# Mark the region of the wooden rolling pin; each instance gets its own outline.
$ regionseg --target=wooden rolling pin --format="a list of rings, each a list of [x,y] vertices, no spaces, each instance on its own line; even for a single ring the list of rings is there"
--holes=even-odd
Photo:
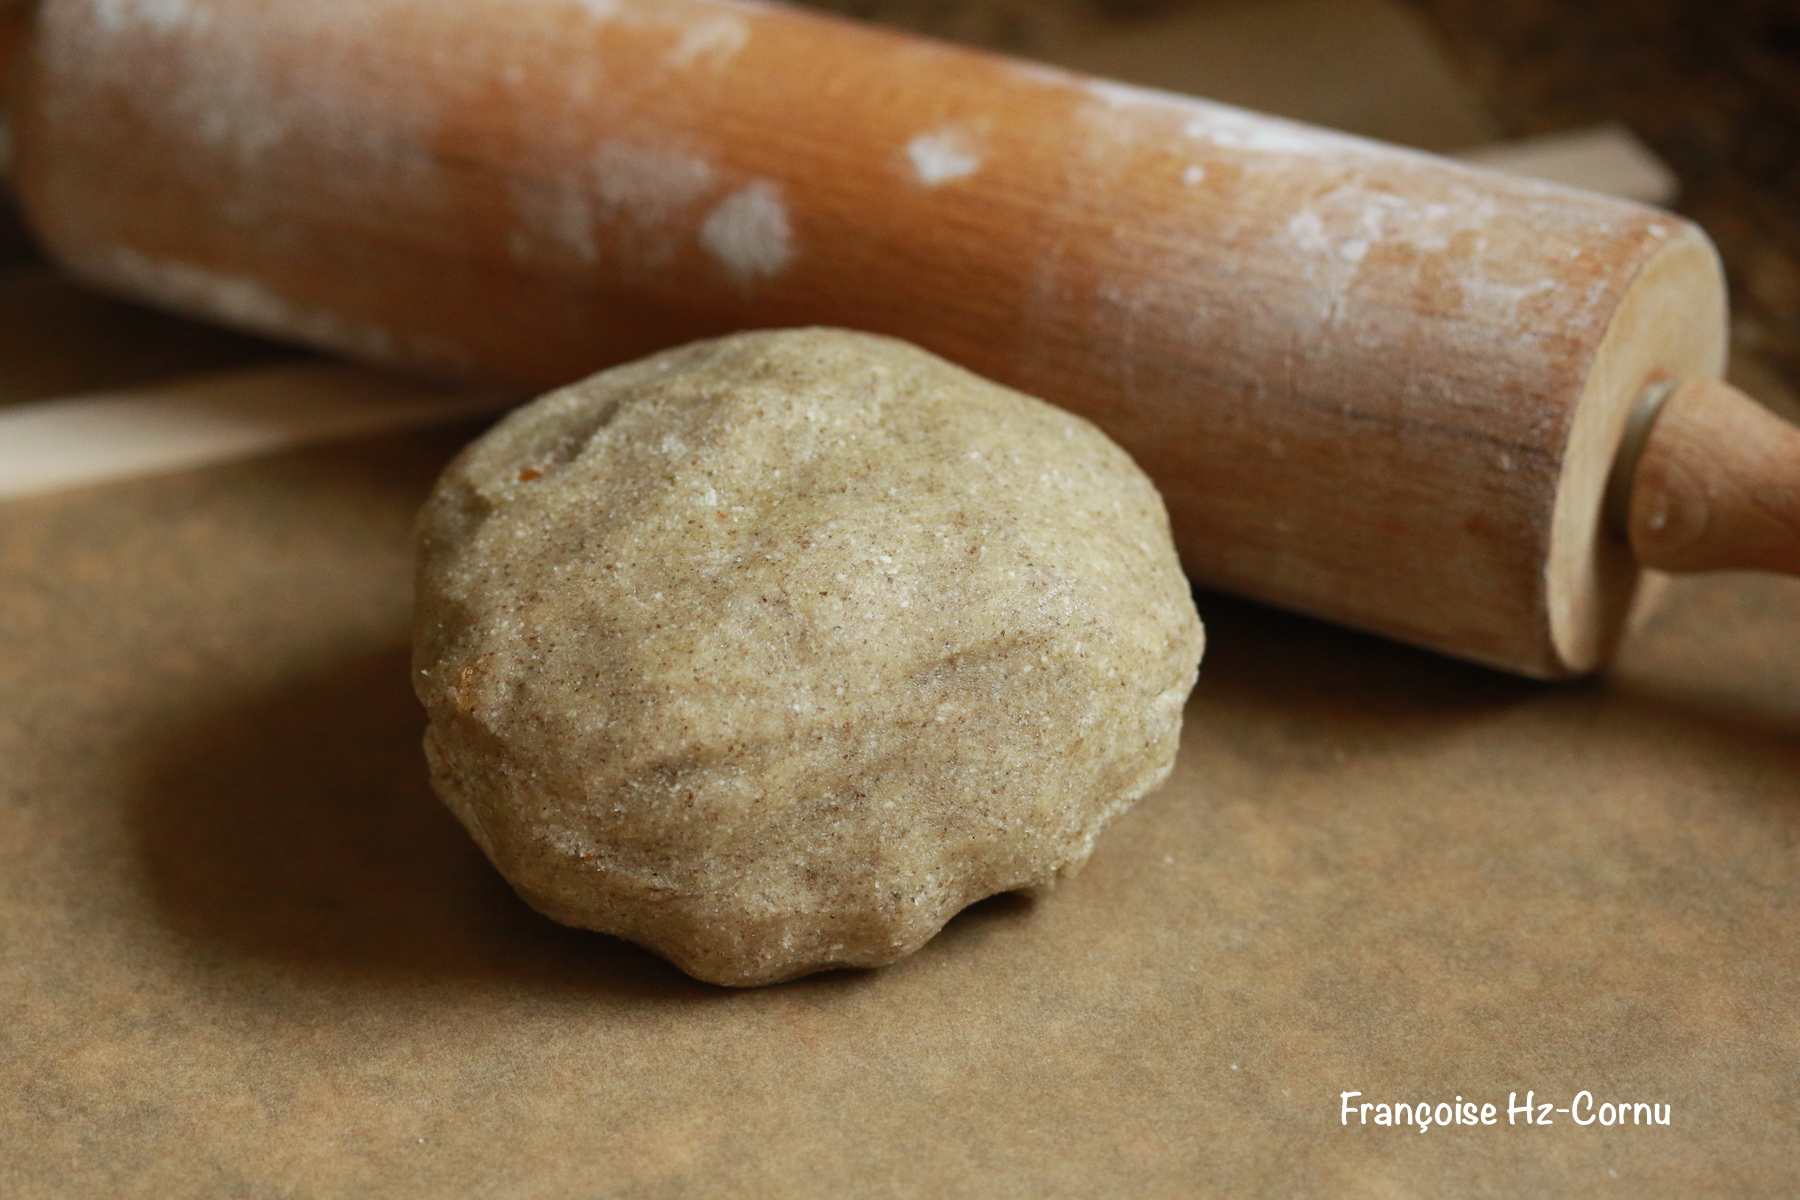
[[[1187,567],[1197,581],[1514,671],[1552,678],[1596,668],[1617,638],[1640,568],[1800,567],[1800,435],[1717,382],[1725,351],[1725,297],[1716,253],[1698,228],[1663,211],[1510,177],[1193,99],[1113,84],[775,6],[711,0],[45,0],[16,101],[17,183],[35,229],[61,264],[98,285],[209,318],[416,371],[544,388],[671,343],[734,329],[824,322],[890,333],[1093,418],[1133,453],[1164,490]]]

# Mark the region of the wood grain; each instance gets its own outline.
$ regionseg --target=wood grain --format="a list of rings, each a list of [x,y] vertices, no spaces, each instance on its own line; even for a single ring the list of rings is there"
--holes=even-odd
[[[1615,639],[1636,572],[1598,533],[1599,497],[1628,405],[1649,377],[1717,374],[1724,346],[1723,289],[1705,236],[1669,213],[1466,167],[1189,98],[1137,89],[775,7],[706,0],[470,0],[466,3],[228,0],[183,9],[51,0],[44,10],[20,119],[21,188],[40,233],[65,266],[102,285],[207,317],[412,370],[546,387],[662,346],[731,329],[823,323],[893,334],[1095,419],[1141,461],[1167,497],[1187,567],[1198,581],[1509,669],[1550,677],[1592,669]]]

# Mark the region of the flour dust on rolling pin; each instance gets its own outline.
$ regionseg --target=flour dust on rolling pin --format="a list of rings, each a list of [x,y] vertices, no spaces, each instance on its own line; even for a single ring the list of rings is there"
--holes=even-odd
[[[1198,581],[1512,670],[1550,677],[1592,669],[1616,639],[1638,573],[1624,542],[1601,528],[1601,493],[1630,411],[1649,381],[1715,375],[1723,364],[1724,300],[1715,253],[1696,227],[1657,209],[1493,173],[1188,97],[1139,89],[784,8],[722,0],[46,0],[18,119],[20,189],[37,230],[60,262],[94,282],[156,302],[392,366],[543,388],[677,342],[736,329],[830,323],[895,335],[1092,418],[1136,457],[1165,493],[1186,568]]]

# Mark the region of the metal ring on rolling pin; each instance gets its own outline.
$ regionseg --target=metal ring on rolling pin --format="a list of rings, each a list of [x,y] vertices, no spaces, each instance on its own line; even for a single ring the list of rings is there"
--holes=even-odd
[[[1673,379],[1657,379],[1646,386],[1628,417],[1604,496],[1604,514],[1607,525],[1622,538],[1628,535],[1632,494],[1637,470],[1658,417],[1678,385]]]

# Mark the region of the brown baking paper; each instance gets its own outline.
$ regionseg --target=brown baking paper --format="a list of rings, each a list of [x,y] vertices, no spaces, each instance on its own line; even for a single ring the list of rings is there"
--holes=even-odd
[[[1786,1196],[1800,1186],[1800,582],[1739,576],[1680,581],[1607,678],[1573,687],[1530,684],[1223,598],[1202,596],[1211,641],[1174,778],[1110,830],[1084,874],[1046,899],[985,901],[903,964],[742,992],[700,985],[633,946],[552,925],[519,903],[428,791],[408,673],[409,521],[466,427],[0,506],[0,1194],[16,1197],[1361,1196]],[[1596,1100],[1667,1104],[1668,1125],[1509,1124],[1508,1095],[1565,1108],[1584,1089]],[[1400,1128],[1340,1123],[1344,1091],[1360,1102],[1495,1103],[1497,1123]]]

